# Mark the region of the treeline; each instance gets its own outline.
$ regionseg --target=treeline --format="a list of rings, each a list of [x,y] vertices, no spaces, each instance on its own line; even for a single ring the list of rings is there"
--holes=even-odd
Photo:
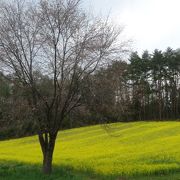
[[[167,50],[163,52],[159,50],[155,50],[151,55],[148,51],[144,51],[140,57],[137,52],[133,52],[130,57],[128,62],[119,61],[115,62],[106,69],[102,69],[96,73],[93,78],[94,78],[92,87],[94,87],[92,91],[93,97],[89,98],[94,102],[88,107],[94,107],[93,112],[97,111],[99,113],[109,120],[120,121],[154,120],[178,119],[180,115],[180,50],[172,50],[171,48],[167,48]]]
[[[178,119],[180,115],[180,62],[180,51],[169,48],[163,52],[156,49],[151,55],[148,51],[144,51],[140,57],[137,52],[133,52],[128,60],[129,61],[114,61],[109,65],[98,70],[92,75],[82,81],[82,83],[79,94],[81,97],[81,106],[79,106],[68,115],[62,127],[62,129],[102,123],[124,121],[153,120]],[[1,72],[0,77],[0,138],[15,137],[23,136],[32,134],[36,132],[36,125],[32,119],[33,117],[29,108],[27,99],[29,92],[25,89],[19,86],[15,75],[6,75]],[[40,72],[35,72],[37,81],[40,92],[45,96],[51,92],[52,80],[47,76],[43,76]]]
[[[180,114],[180,80],[179,82],[180,76],[180,51],[178,50],[175,51],[168,47],[167,50],[163,52],[156,49],[152,55],[145,51],[140,58],[135,52],[131,56],[128,71],[129,82],[131,83],[131,89],[132,95],[130,96],[132,100],[131,100],[134,118],[134,119],[145,120],[151,120],[158,119],[156,120],[171,119],[178,119]]]

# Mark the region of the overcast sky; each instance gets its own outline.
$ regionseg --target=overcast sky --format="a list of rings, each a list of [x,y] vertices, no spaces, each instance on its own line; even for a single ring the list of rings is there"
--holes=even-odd
[[[134,50],[141,52],[146,49],[150,51],[154,50],[156,48],[163,50],[169,46],[173,48],[173,49],[180,48],[180,0],[84,0],[86,7],[94,8],[94,12],[104,14],[104,15],[110,13],[111,17],[116,23],[125,25],[124,33],[130,38],[134,39]]]

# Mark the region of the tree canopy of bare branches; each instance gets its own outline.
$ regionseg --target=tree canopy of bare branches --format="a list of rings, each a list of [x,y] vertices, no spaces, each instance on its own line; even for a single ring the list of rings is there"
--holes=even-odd
[[[34,121],[38,127],[38,134],[43,156],[43,172],[47,174],[51,173],[52,167],[52,160],[57,134],[61,127],[63,120],[70,111],[81,104],[81,95],[80,88],[85,79],[91,74],[100,66],[108,62],[121,53],[124,45],[117,40],[122,31],[122,29],[115,26],[106,19],[90,16],[80,7],[80,0],[42,0],[37,1],[33,4],[27,2],[18,1],[2,2],[0,9],[0,55],[1,69],[8,74],[14,74],[18,80],[19,86],[25,89],[27,101],[34,117]],[[45,89],[40,87],[43,78],[47,79]]]

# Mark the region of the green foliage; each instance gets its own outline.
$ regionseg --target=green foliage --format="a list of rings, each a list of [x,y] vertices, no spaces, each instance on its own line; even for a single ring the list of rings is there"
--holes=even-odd
[[[131,84],[132,100],[129,111],[131,111],[134,119],[144,120],[153,119],[159,119],[159,120],[172,118],[173,119],[178,119],[180,115],[179,107],[180,103],[180,90],[179,86],[180,68],[179,70],[180,64],[180,58],[179,51],[170,49],[172,48],[168,48],[163,52],[159,50],[154,50],[153,54],[149,54],[147,50],[140,57],[136,52],[132,53],[130,59],[130,63],[128,67],[127,76]]]
[[[6,98],[10,96],[10,85],[0,72],[0,97],[2,97]]]
[[[57,179],[61,177],[64,179],[115,179],[122,177],[137,179],[152,179],[163,179],[169,178],[178,179],[180,174],[178,173],[180,166],[180,145],[179,141],[180,135],[180,122],[137,122],[135,123],[120,123],[101,126],[94,126],[63,131],[59,133],[54,155],[54,164],[56,167],[53,174],[49,179]],[[45,177],[39,172],[42,160],[41,153],[37,138],[33,136],[24,138],[0,142],[0,176],[5,179],[27,179],[31,177],[35,179],[42,179]]]

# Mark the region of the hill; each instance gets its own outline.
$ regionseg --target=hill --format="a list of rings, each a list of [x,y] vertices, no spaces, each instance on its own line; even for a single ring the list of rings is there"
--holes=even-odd
[[[133,123],[118,123],[107,125],[86,127],[62,131],[59,133],[54,155],[54,164],[55,166],[53,175],[48,177],[43,176],[40,171],[42,158],[41,152],[37,136],[29,137],[18,139],[3,141],[0,142],[0,179],[6,180],[25,179],[85,179],[157,179],[180,179],[180,173],[178,173],[180,166],[180,122],[135,122]]]

